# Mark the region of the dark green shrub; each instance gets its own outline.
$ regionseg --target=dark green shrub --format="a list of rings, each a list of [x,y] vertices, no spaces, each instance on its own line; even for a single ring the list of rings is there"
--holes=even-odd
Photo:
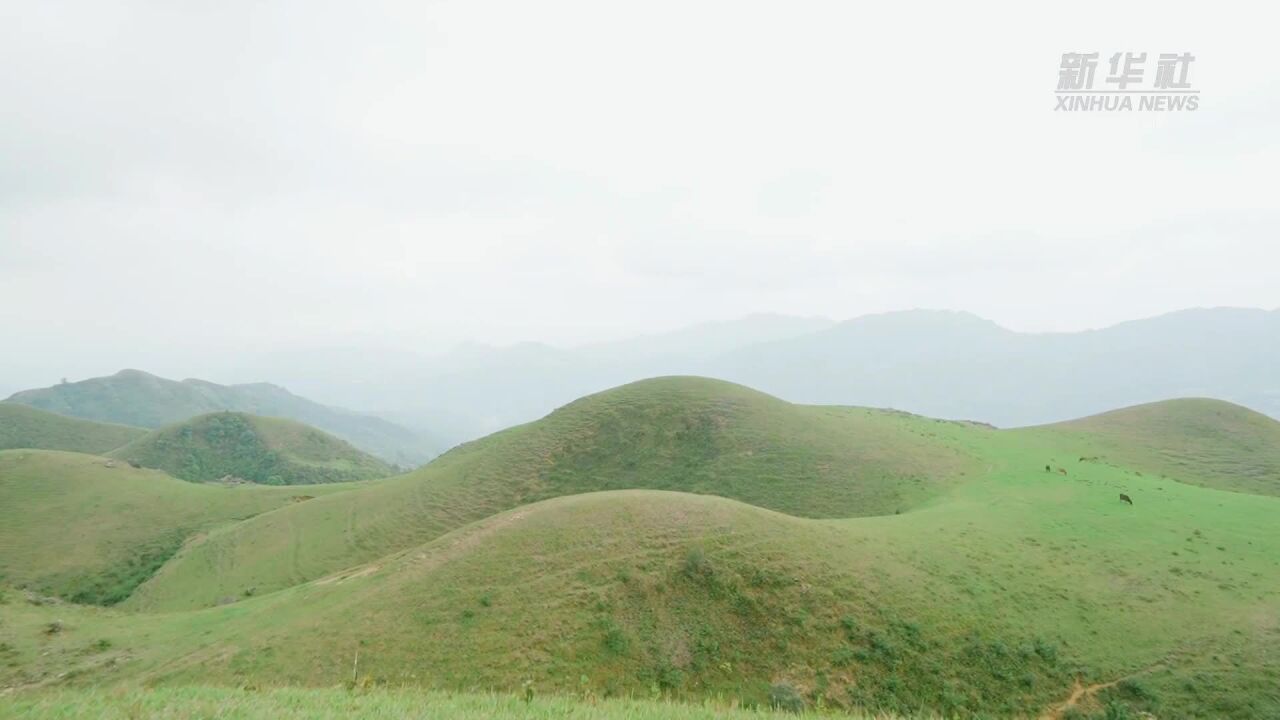
[[[879,632],[872,631],[868,633],[867,639],[871,652],[876,656],[884,660],[889,661],[893,660],[897,653],[897,649],[892,641]]]
[[[1107,704],[1103,716],[1104,720],[1132,720],[1134,716],[1126,705],[1114,701]]]
[[[845,647],[837,649],[833,654],[831,661],[834,666],[839,667],[845,667],[852,664],[856,657],[856,651],[852,648]]]
[[[686,555],[683,567],[683,571],[686,576],[692,579],[697,579],[709,577],[713,573],[713,569],[702,548],[695,547],[690,549]]]
[[[769,705],[774,709],[798,713],[803,711],[805,707],[805,701],[798,691],[791,685],[787,683],[777,683],[770,686],[769,697]]]
[[[684,683],[684,675],[682,671],[669,663],[664,662],[657,668],[656,677],[658,687],[664,690],[676,690]]]
[[[609,622],[606,627],[604,638],[604,646],[611,652],[618,655],[625,654],[629,648],[629,640],[623,630],[614,623]]]
[[[1121,681],[1115,686],[1115,691],[1126,698],[1150,703],[1156,700],[1155,695],[1144,685],[1137,679],[1130,678]]]
[[[1037,637],[1034,644],[1034,650],[1046,663],[1053,664],[1057,662],[1057,647]]]

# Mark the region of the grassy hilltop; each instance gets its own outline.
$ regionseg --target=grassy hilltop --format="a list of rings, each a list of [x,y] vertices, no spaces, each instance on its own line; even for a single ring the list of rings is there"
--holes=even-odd
[[[191,539],[117,610],[38,601],[11,590],[2,605],[0,684],[31,689],[62,682],[163,686],[333,686],[343,683],[554,694],[675,698],[785,707],[836,707],[909,716],[1012,717],[1265,717],[1280,713],[1280,498],[1245,491],[1240,477],[1265,478],[1267,444],[1244,440],[1234,451],[1208,441],[1170,465],[1169,453],[1250,415],[1231,406],[1168,402],[1123,415],[1125,435],[1108,433],[1097,421],[1010,431],[881,411],[793,406],[738,386],[692,378],[663,378],[584,398],[541,420],[458,448],[417,472],[282,506]],[[15,702],[110,708],[111,699],[19,693]],[[360,702],[321,690],[290,702]],[[210,701],[165,690],[190,708]]]
[[[1137,406],[1051,426],[1053,432],[1073,438],[1096,448],[1108,458],[1133,468],[1177,478],[1182,481],[1213,488],[1276,496],[1280,496],[1280,423],[1265,415],[1224,401],[1209,399],[1180,399]]]
[[[128,426],[96,422],[63,416],[18,404],[0,403],[0,450],[18,448],[45,449],[101,454],[117,448],[146,434],[145,430]]]
[[[581,399],[538,421],[460,446],[423,468],[350,495],[320,499],[214,533],[187,548],[132,597],[130,606],[149,610],[198,608],[250,585],[263,589],[279,589],[431,540],[468,523],[538,500],[600,490],[642,488],[713,494],[803,517],[841,517],[890,514],[914,507],[981,467],[973,458],[931,436],[935,421],[901,414],[860,409],[799,407],[734,384],[695,378],[666,378],[637,383]]]
[[[241,413],[221,412],[201,416],[154,431],[110,453],[111,457],[153,468],[161,469],[176,477],[196,482],[217,480],[228,475],[268,486],[367,480],[394,474],[394,468],[356,449],[346,442],[314,428],[287,419],[259,417]]]

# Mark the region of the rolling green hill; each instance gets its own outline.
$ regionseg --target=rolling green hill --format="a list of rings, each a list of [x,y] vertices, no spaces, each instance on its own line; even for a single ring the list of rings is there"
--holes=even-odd
[[[1280,496],[1280,421],[1237,405],[1214,399],[1180,399],[1136,406],[1051,426],[1049,430],[1095,448],[1090,460],[1112,462],[1142,471],[1166,475],[1182,481],[1207,487],[1251,493]],[[1027,429],[1032,434],[1040,429]]]
[[[599,490],[642,488],[714,494],[803,517],[844,517],[895,513],[919,505],[981,467],[971,456],[937,438],[938,429],[952,424],[886,411],[795,406],[738,385],[699,378],[662,378],[629,385],[578,400],[539,421],[460,446],[420,470],[381,482],[339,499],[321,499],[215,533],[185,549],[131,600],[131,606],[152,609],[198,608],[250,585],[265,589],[282,588],[430,540],[467,523],[537,500]]]
[[[440,444],[427,437],[378,417],[326,406],[292,394],[283,388],[266,383],[222,385],[196,379],[174,381],[129,368],[113,375],[18,392],[4,402],[26,405],[67,416],[155,429],[212,412],[231,411],[292,419],[331,433],[386,461],[409,467],[425,462],[440,451]]]
[[[121,446],[145,434],[143,429],[120,425],[101,423],[63,416],[18,404],[0,403],[0,450],[19,448],[62,450],[95,454],[101,454]]]
[[[154,431],[109,454],[113,457],[140,465],[163,470],[176,477],[196,482],[217,480],[228,476],[266,485],[288,485],[356,481],[386,477],[394,473],[394,469],[339,439],[303,424],[279,418],[258,417],[242,413],[220,412],[201,416]]]
[[[35,687],[59,682],[158,686],[332,686],[343,683],[602,697],[625,695],[792,707],[841,707],[911,716],[1096,718],[1258,718],[1280,714],[1280,497],[1197,486],[1196,477],[1228,478],[1257,462],[1170,466],[1167,474],[1140,468],[1160,442],[1247,418],[1230,407],[1194,403],[1132,410],[1131,436],[1110,435],[1092,418],[1078,426],[1006,431],[885,411],[793,406],[739,386],[693,378],[662,378],[583,398],[540,421],[464,445],[414,473],[272,510],[193,538],[117,611],[28,601],[8,592],[0,632],[0,686]]]
[[[785,686],[806,705],[845,706],[910,714],[935,712],[961,716],[1024,716],[1065,704],[1076,683],[1104,686],[1080,704],[1114,702],[1163,717],[1264,717],[1280,707],[1273,656],[1278,644],[1277,541],[1271,523],[1280,501],[1128,476],[1124,484],[1149,510],[1140,516],[1114,502],[1109,485],[1127,474],[1105,468],[1084,480],[1026,478],[1018,457],[952,504],[898,516],[831,521],[794,518],[714,497],[647,491],[620,491],[558,498],[497,515],[423,545],[295,588],[195,613],[78,615],[66,608],[20,607],[1,634],[28,682],[81,666],[86,676],[174,686],[194,683],[333,686],[357,674],[377,684],[518,691],[529,683],[539,692],[730,698],[765,704],[778,685]],[[56,616],[66,623],[56,642],[41,640],[40,629]],[[1180,533],[1191,521],[1206,528],[1188,539]],[[92,668],[116,658],[108,673]]]
[[[195,533],[293,503],[306,496],[342,491],[350,486],[335,485],[304,488],[226,487],[193,484],[175,479],[157,471],[130,468],[126,463],[92,455],[34,450],[0,451],[0,582],[86,603],[111,605],[125,598]]]

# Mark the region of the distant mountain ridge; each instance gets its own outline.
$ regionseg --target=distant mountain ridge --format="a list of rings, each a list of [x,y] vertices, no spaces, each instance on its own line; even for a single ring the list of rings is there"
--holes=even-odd
[[[716,376],[750,385],[795,402],[849,404],[897,408],[936,417],[977,419],[1008,427],[1048,423],[1102,412],[1112,408],[1182,397],[1209,397],[1227,400],[1280,418],[1280,311],[1218,308],[1182,311],[1090,331],[1065,333],[1022,333],[1008,330],[972,314],[922,310],[861,317],[811,335],[739,349],[716,359],[709,369]]]
[[[266,383],[223,385],[196,379],[173,381],[138,370],[126,369],[113,375],[18,392],[4,402],[23,404],[62,415],[147,428],[157,428],[213,412],[230,411],[295,420],[331,433],[388,462],[409,466],[420,464],[438,453],[441,448],[424,435],[378,417],[323,405],[293,394],[281,387]]]
[[[152,427],[222,409],[295,419],[335,434],[387,461],[413,466],[449,446],[540,417],[575,398],[646,378],[671,375],[700,375],[748,385],[791,402],[893,408],[935,417],[981,421],[1005,427],[1047,424],[1127,406],[1181,397],[1216,397],[1280,419],[1280,311],[1236,308],[1184,310],[1082,332],[1027,333],[1010,330],[969,312],[914,310],[863,316],[837,323],[823,318],[759,315],[612,342],[567,348],[531,342],[504,347],[471,344],[437,357],[346,348],[238,358],[234,376],[278,378],[305,395],[327,403],[374,410],[388,421],[309,402],[275,385],[258,384],[222,386],[195,380],[176,383],[129,370],[112,377],[135,375],[151,400],[138,405],[170,409],[164,417],[138,417],[120,396],[120,378],[81,392],[78,383],[16,394],[11,400],[78,417]]]
[[[505,348],[470,345],[442,357],[423,358],[415,365],[382,365],[375,355],[344,378],[337,372],[306,386],[308,394],[386,411],[402,423],[430,427],[456,443],[541,416],[576,397],[645,378],[666,375],[701,375],[741,383],[797,403],[890,407],[936,417],[977,420],[1010,427],[1051,423],[1125,406],[1181,397],[1214,397],[1280,417],[1280,311],[1216,308],[1187,310],[1083,332],[1026,333],[1014,331],[967,312],[915,310],[864,316],[838,323],[818,318],[753,316],[730,322],[699,325],[669,333],[571,349],[529,342]],[[320,358],[309,369],[326,365]]]
[[[538,342],[523,342],[502,346],[468,342],[438,356],[386,350],[373,351],[357,346],[326,347],[240,356],[229,374],[246,378],[287,378],[289,387],[306,396],[337,405],[363,408],[443,440],[446,447],[514,424],[533,420],[578,397],[636,380],[666,375],[695,374],[703,362],[736,348],[813,333],[836,324],[829,318],[760,313],[732,320],[700,323],[666,332],[569,348]]]

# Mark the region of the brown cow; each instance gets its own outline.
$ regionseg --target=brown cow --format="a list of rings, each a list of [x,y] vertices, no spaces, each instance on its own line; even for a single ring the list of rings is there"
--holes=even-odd
[[[1130,505],[1134,505],[1131,499],[1127,494],[1120,493],[1119,497],[1121,501]]]
[[[1064,468],[1059,467],[1057,472],[1064,476],[1068,474],[1066,469]]]

